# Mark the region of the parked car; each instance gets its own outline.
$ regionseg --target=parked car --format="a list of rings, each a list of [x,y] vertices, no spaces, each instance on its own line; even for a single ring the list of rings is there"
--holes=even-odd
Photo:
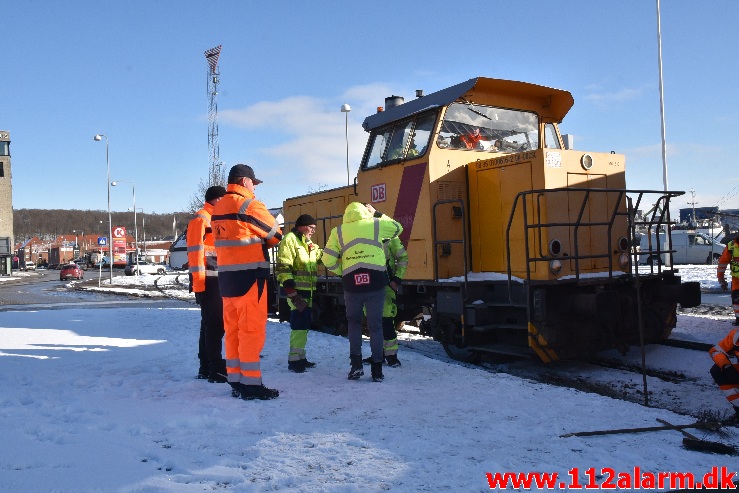
[[[60,273],[60,280],[64,280],[72,278],[80,280],[83,279],[84,272],[77,264],[73,263],[69,263],[62,266]]]
[[[672,253],[673,264],[717,264],[724,247],[708,235],[696,232],[681,230],[673,230],[671,234],[673,255]],[[660,252],[669,251],[666,234],[659,233],[659,244],[660,255],[657,251],[657,239],[655,235],[651,234],[651,251],[649,247],[649,239],[646,235],[641,238],[640,251],[641,249],[640,263],[646,263],[651,265],[666,264],[666,254]]]
[[[138,274],[157,274],[162,275],[166,273],[166,268],[164,265],[147,262],[143,261],[139,261],[138,266]],[[137,274],[137,264],[129,264],[125,267],[124,272],[128,276]]]
[[[36,265],[34,262],[30,261],[26,261],[25,264],[25,269],[26,271],[33,270],[35,271],[36,269]]]

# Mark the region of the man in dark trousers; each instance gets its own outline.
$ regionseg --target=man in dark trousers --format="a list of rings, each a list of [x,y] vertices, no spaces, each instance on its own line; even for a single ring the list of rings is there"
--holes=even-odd
[[[211,217],[213,206],[227,193],[223,186],[212,186],[205,192],[205,203],[188,225],[186,238],[191,288],[201,309],[201,318],[198,355],[200,366],[197,378],[206,379],[212,383],[223,383],[227,382],[225,361],[222,356],[222,343],[224,334],[223,311],[223,304],[218,282],[217,261],[211,225]]]
[[[382,241],[401,235],[403,229],[400,223],[385,215],[376,211],[372,205],[353,202],[346,207],[341,225],[332,229],[329,238],[323,251],[322,262],[329,271],[342,277],[350,346],[350,359],[351,365],[348,379],[356,380],[364,375],[362,364],[362,330],[363,312],[366,308],[367,325],[370,335],[372,381],[383,382],[382,364],[384,359],[382,321],[385,287],[388,283],[385,254]]]

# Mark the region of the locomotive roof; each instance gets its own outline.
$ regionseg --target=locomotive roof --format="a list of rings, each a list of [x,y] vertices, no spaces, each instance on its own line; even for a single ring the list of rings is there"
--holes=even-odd
[[[464,100],[475,102],[473,89],[477,87],[488,94],[495,93],[514,96],[532,100],[539,100],[542,108],[549,110],[545,116],[552,121],[561,122],[574,103],[572,95],[567,91],[561,90],[524,82],[477,77],[455,85],[374,114],[366,117],[363,123],[363,128],[368,132],[389,123],[429,109],[445,106],[459,100],[464,96]]]

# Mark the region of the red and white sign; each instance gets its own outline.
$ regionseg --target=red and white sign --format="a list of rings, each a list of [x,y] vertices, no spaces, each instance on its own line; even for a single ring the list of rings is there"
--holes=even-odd
[[[126,264],[126,227],[115,227],[112,232],[113,238],[113,264],[115,265]]]
[[[386,201],[386,184],[379,184],[371,186],[371,202],[373,203],[382,202]]]
[[[355,285],[365,285],[370,284],[370,278],[368,273],[357,273],[359,274],[355,274],[354,278],[355,282]]]

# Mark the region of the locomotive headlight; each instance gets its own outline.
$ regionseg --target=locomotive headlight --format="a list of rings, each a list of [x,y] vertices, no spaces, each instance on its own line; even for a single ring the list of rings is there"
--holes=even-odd
[[[581,158],[581,165],[584,170],[589,170],[592,168],[593,164],[593,160],[592,156],[588,154],[584,154]]]
[[[620,252],[625,252],[628,250],[629,246],[629,242],[627,238],[625,237],[620,237],[618,241],[618,247]]]
[[[554,274],[558,274],[561,270],[562,266],[562,262],[558,259],[557,259],[550,261],[549,266],[550,271]]]
[[[629,265],[629,256],[627,253],[623,253],[619,256],[618,261],[619,265],[623,271],[624,270],[627,269]]]
[[[561,247],[561,243],[558,239],[554,239],[550,241],[548,246],[550,255],[554,256],[558,256],[561,252],[562,248]]]

